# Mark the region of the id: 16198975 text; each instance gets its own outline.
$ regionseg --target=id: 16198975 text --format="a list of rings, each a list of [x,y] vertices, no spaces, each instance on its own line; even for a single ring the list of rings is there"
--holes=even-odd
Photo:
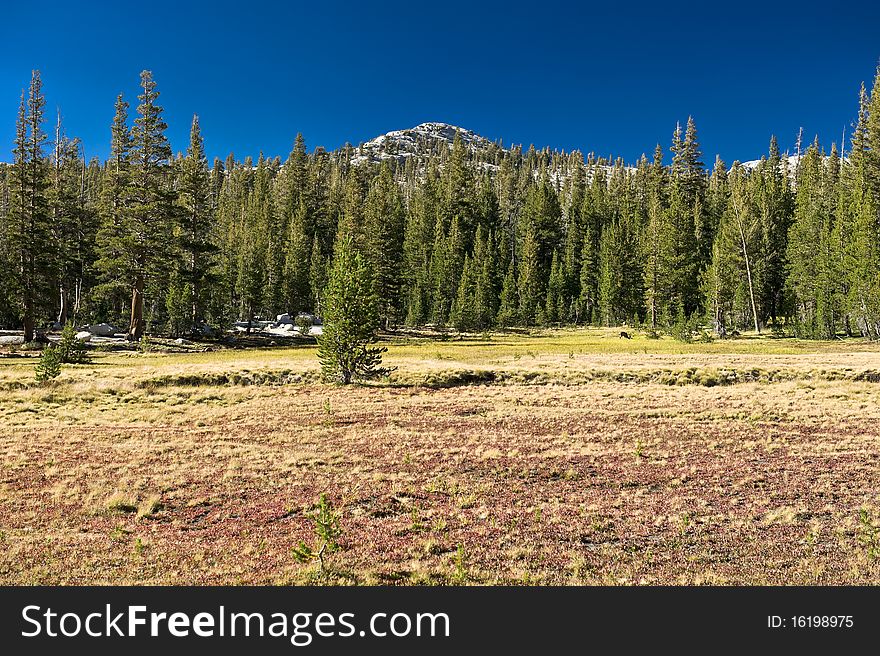
[[[795,615],[788,617],[784,617],[776,615],[771,615],[767,617],[767,624],[768,628],[852,628],[854,624],[853,616],[849,615]]]

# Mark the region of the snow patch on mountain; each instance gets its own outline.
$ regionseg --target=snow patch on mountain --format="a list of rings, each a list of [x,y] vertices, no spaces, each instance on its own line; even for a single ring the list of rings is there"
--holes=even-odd
[[[799,166],[804,155],[790,155],[786,153],[780,156],[780,172],[786,172],[790,180],[794,183],[796,183]],[[748,173],[754,172],[760,164],[762,160],[749,160],[751,161],[742,162],[741,165]],[[828,155],[824,155],[822,160],[824,165],[827,166],[832,157]],[[849,158],[843,157],[842,162],[848,162]]]
[[[780,158],[780,165],[783,166],[787,162],[790,171],[796,171],[799,163],[802,156],[783,154]],[[748,171],[752,171],[756,169],[763,160],[760,159],[756,160],[751,160],[740,163],[742,167]]]

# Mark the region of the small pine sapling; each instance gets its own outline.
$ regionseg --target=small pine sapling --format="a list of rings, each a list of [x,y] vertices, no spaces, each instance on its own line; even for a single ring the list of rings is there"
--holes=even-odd
[[[40,359],[35,368],[35,374],[37,382],[46,382],[59,376],[61,372],[61,359],[58,347],[49,345],[43,349]]]
[[[76,338],[76,331],[72,322],[67,322],[62,330],[60,340],[56,348],[57,348],[61,363],[74,364],[81,364],[88,362],[88,355],[85,345],[81,341]]]
[[[318,560],[322,573],[325,569],[325,555],[339,551],[338,540],[342,533],[339,523],[338,515],[327,500],[325,494],[321,494],[319,500],[317,508],[310,516],[314,524],[314,529],[316,540],[313,545],[307,545],[302,541],[291,549],[294,557],[298,562],[304,563]]]

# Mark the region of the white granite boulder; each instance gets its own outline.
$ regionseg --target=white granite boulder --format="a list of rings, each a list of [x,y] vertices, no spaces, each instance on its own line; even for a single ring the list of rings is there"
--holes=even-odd
[[[93,336],[108,337],[114,336],[119,331],[113,326],[106,323],[100,323],[98,324],[91,325],[86,328]]]

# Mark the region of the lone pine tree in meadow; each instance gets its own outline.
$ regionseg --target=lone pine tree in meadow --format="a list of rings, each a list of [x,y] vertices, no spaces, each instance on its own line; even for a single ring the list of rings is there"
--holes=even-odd
[[[349,236],[341,236],[337,244],[334,260],[323,298],[323,334],[318,338],[319,346],[318,356],[321,363],[322,375],[326,381],[348,384],[354,381],[376,378],[388,374],[390,369],[381,367],[381,358],[386,348],[368,346],[374,342],[379,323],[378,303],[373,287],[373,276],[365,259],[354,247],[353,239]]]

